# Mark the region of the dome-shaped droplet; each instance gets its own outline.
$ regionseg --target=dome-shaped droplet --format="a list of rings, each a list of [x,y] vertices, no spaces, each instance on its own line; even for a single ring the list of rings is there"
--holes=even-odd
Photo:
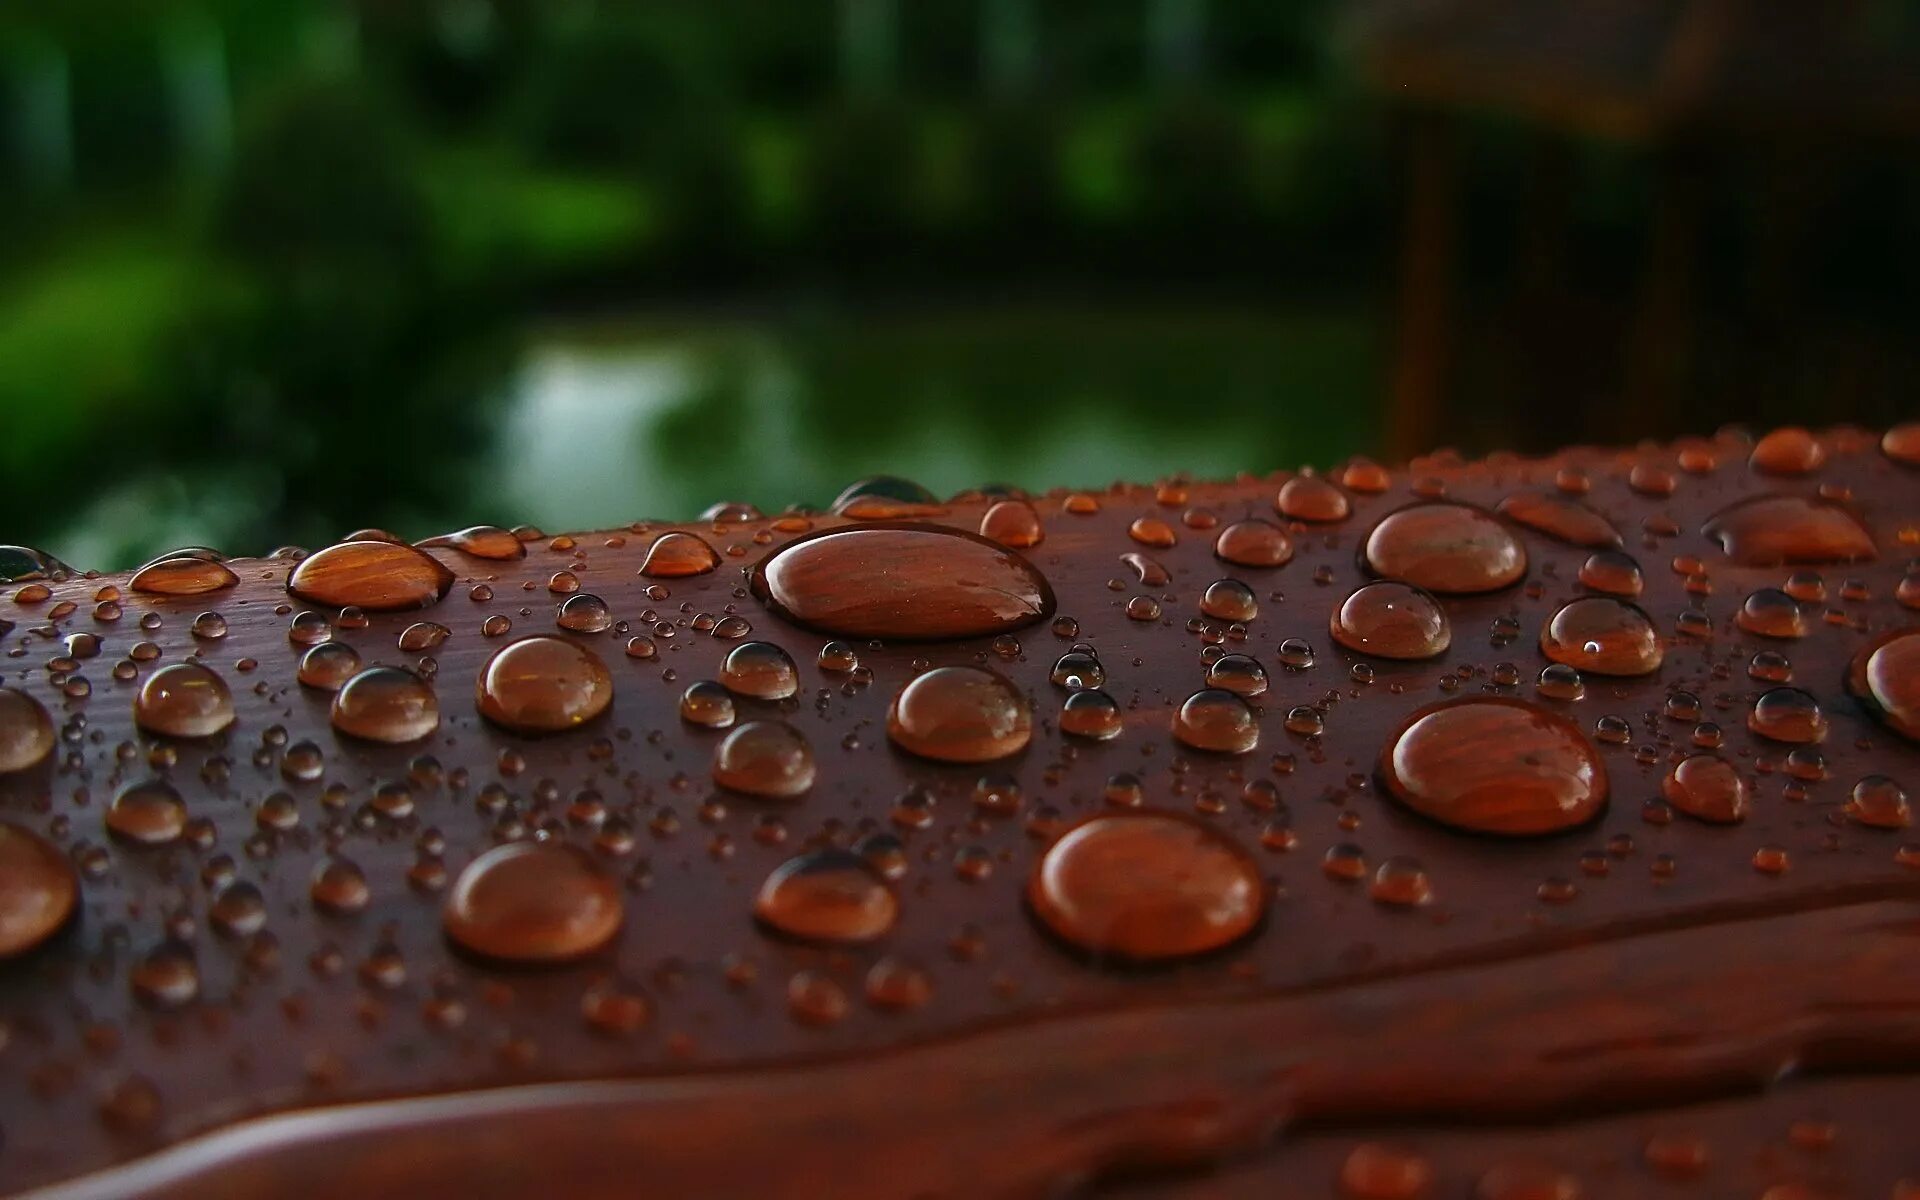
[[[1639,596],[1644,586],[1643,574],[1636,560],[1624,553],[1616,551],[1599,551],[1589,557],[1579,571],[1579,583],[1592,590],[1625,598],[1633,598]]]
[[[1249,622],[1258,616],[1258,602],[1253,590],[1240,580],[1223,579],[1210,584],[1203,594],[1200,606],[1202,612],[1217,619],[1232,622]]]
[[[720,561],[718,553],[697,535],[680,531],[672,531],[662,534],[651,544],[638,573],[651,578],[684,578],[706,573],[715,569]]]
[[[949,762],[982,762],[1007,757],[1025,748],[1031,736],[1031,714],[1026,699],[1009,681],[991,671],[970,667],[942,667],[924,673],[911,680],[893,700],[888,713],[888,736],[902,748],[923,757]]]
[[[1870,534],[1847,508],[1837,503],[1799,496],[1783,495],[1750,498],[1717,513],[1703,526],[1703,535],[1719,544],[1730,559],[1740,566],[1778,566],[1788,564],[1837,564],[1874,559],[1877,552]]]
[[[831,634],[851,637],[914,640],[963,638],[1007,632],[1046,617],[1055,603],[1048,583],[1028,561],[992,541],[954,530],[923,524],[841,528],[794,541],[755,568],[750,579],[754,593],[785,619]]]
[[[129,785],[118,793],[104,813],[104,823],[110,834],[124,841],[144,845],[160,845],[177,841],[185,831],[188,815],[186,807],[175,787],[161,780],[149,780]]]
[[[1522,492],[1510,496],[1500,502],[1496,510],[1511,520],[1561,542],[1589,549],[1618,549],[1622,543],[1621,535],[1605,517],[1585,505],[1561,495],[1539,492]]]
[[[1510,586],[1525,574],[1528,559],[1524,547],[1497,519],[1482,510],[1454,503],[1419,503],[1389,514],[1369,533],[1364,550],[1365,563],[1377,575],[1410,583],[1439,594],[1473,594]]]
[[[20,771],[37,765],[46,759],[55,745],[55,731],[50,717],[42,705],[31,694],[15,689],[0,687],[0,775]]]
[[[329,856],[316,863],[309,880],[309,895],[315,906],[325,912],[340,916],[350,916],[367,908],[371,894],[364,872],[355,862],[339,856]]]
[[[151,733],[180,738],[205,738],[219,733],[234,723],[235,711],[231,695],[225,681],[211,669],[197,663],[174,663],[157,671],[146,680],[134,700],[134,719],[140,727]]]
[[[246,937],[258,932],[267,923],[268,909],[264,895],[256,885],[240,879],[223,887],[208,905],[209,922],[215,930],[228,937]]]
[[[1537,681],[1537,688],[1540,694],[1549,699],[1566,702],[1577,701],[1585,697],[1585,685],[1577,669],[1563,663],[1552,663],[1541,671]]]
[[[1808,630],[1808,624],[1798,602],[1784,591],[1776,588],[1762,588],[1754,591],[1747,596],[1737,617],[1737,623],[1743,630],[1762,636],[1783,639],[1794,639],[1804,637]]]
[[[719,682],[736,695],[765,700],[781,700],[793,696],[799,688],[799,677],[797,665],[784,649],[774,643],[763,641],[743,642],[729,652],[721,665]]]
[[[128,978],[131,990],[145,1004],[156,1009],[172,1009],[187,1005],[199,996],[201,980],[191,946],[184,942],[170,940],[155,947],[133,963],[129,969]]]
[[[336,691],[361,669],[361,658],[350,644],[337,641],[326,641],[310,647],[302,657],[297,673],[298,681],[305,686],[325,691]]]
[[[402,668],[378,666],[362,671],[347,681],[335,695],[329,717],[336,731],[367,740],[394,744],[414,741],[432,734],[439,725],[439,709],[433,688],[421,677]]]
[[[1215,542],[1214,552],[1217,557],[1234,565],[1253,568],[1269,568],[1281,566],[1294,556],[1294,548],[1287,534],[1271,522],[1258,519],[1249,519],[1228,524],[1221,532]]]
[[[811,748],[802,733],[782,721],[750,721],[732,730],[714,749],[711,771],[715,784],[733,791],[766,798],[785,799],[802,795],[812,787],[815,776],[815,764]]]
[[[1850,794],[1845,810],[1848,816],[1858,824],[1881,829],[1900,829],[1911,825],[1912,815],[1907,794],[1900,784],[1887,775],[1868,775],[1858,781]]]
[[[1730,763],[1712,754],[1695,754],[1684,758],[1672,768],[1663,782],[1662,793],[1673,807],[1698,819],[1712,823],[1730,824],[1744,820],[1751,803],[1751,790],[1749,784]]]
[[[1816,699],[1806,691],[1790,687],[1777,687],[1764,692],[1756,701],[1748,714],[1747,725],[1752,732],[1773,741],[1794,744],[1810,744],[1824,741],[1829,724]]]
[[[481,715],[497,726],[517,733],[535,735],[568,731],[592,720],[604,712],[613,699],[613,681],[603,661],[591,651],[570,640],[555,636],[537,635],[513,642],[496,651],[479,672],[476,681],[476,702]]]
[[[597,595],[582,592],[570,596],[559,608],[556,614],[556,624],[561,628],[570,632],[585,634],[603,633],[613,626],[613,618],[608,604]]]
[[[469,864],[452,883],[442,910],[442,925],[449,938],[460,946],[485,958],[534,965],[571,961],[596,952],[613,940],[624,918],[620,887],[583,851],[563,843],[514,842],[494,847]]]
[[[1110,740],[1124,731],[1124,721],[1118,704],[1106,691],[1090,688],[1073,692],[1063,703],[1059,721],[1060,731],[1071,736],[1099,741]]]
[[[128,585],[135,592],[171,596],[193,596],[234,587],[239,581],[233,571],[220,560],[187,555],[177,555],[159,559],[146,565],[134,574]]]
[[[736,709],[731,694],[718,683],[710,680],[701,680],[691,684],[683,693],[678,707],[683,720],[694,725],[710,728],[726,728],[732,726],[736,718]]]
[[[1351,503],[1346,495],[1331,483],[1320,477],[1311,475],[1300,475],[1290,479],[1279,489],[1274,505],[1280,513],[1296,520],[1325,523],[1343,520],[1350,514]]]
[[[72,575],[72,568],[45,552],[29,547],[14,545],[0,545],[0,582],[25,582],[47,579],[62,580]]]
[[[1425,1200],[1434,1175],[1433,1166],[1424,1156],[1401,1147],[1380,1143],[1363,1143],[1352,1150],[1341,1166],[1337,1180],[1340,1196],[1345,1200]]]
[[[808,941],[839,944],[856,944],[872,941],[888,933],[896,922],[899,904],[893,892],[863,857],[850,851],[832,848],[806,853],[781,864],[768,876],[754,899],[753,914],[762,924],[784,935]]]
[[[979,531],[982,536],[1009,548],[1023,549],[1038,545],[1044,538],[1044,530],[1039,517],[1031,504],[1023,500],[1011,499],[997,502],[983,515]]]
[[[1804,428],[1790,426],[1777,429],[1760,438],[1754,446],[1748,461],[1754,470],[1773,475],[1803,475],[1819,468],[1826,459],[1826,451],[1811,432]]]
[[[836,498],[830,509],[836,514],[859,520],[879,520],[920,515],[936,515],[944,511],[936,496],[918,483],[897,476],[875,475],[850,483]]]
[[[1242,697],[1256,697],[1265,694],[1269,686],[1269,678],[1263,666],[1252,656],[1241,654],[1226,654],[1217,659],[1208,666],[1205,683],[1211,688],[1224,689]]]
[[[1858,652],[1850,662],[1847,677],[1848,690],[1866,706],[1882,723],[1908,739],[1920,741],[1920,630],[1906,629],[1884,635]]]
[[[429,554],[406,544],[384,541],[347,541],[325,548],[301,560],[287,579],[287,591],[308,602],[337,608],[353,606],[369,611],[393,611],[422,608],[435,604],[446,595],[456,578],[450,569]]]
[[[1096,688],[1104,686],[1105,680],[1104,668],[1095,655],[1084,650],[1073,650],[1060,656],[1051,669],[1050,680],[1056,685],[1071,689]]]
[[[1380,758],[1380,773],[1391,794],[1406,806],[1441,823],[1474,832],[1508,835],[1546,834],[1578,826],[1596,817],[1608,799],[1608,774],[1596,751],[1574,724],[1535,705],[1517,699],[1489,697],[1442,702],[1414,713],[1388,740]]]
[[[1231,945],[1256,930],[1265,912],[1268,893],[1257,864],[1240,846],[1199,820],[1171,812],[1130,810],[1095,816],[1066,831],[1043,855],[1029,879],[1026,895],[1031,910],[1044,927],[1068,945],[1097,958],[1144,964],[1189,958]]]
[[[1335,641],[1351,650],[1381,658],[1409,660],[1432,658],[1447,650],[1451,641],[1450,624],[1442,607],[1432,595],[1417,586],[1395,581],[1382,581],[1362,586],[1347,597],[1332,613],[1329,628]]]
[[[77,907],[80,885],[73,865],[59,849],[38,834],[16,823],[0,821],[0,959],[14,958],[40,945],[65,925]]]
[[[509,561],[523,558],[526,553],[526,545],[509,530],[493,526],[481,525],[426,539],[416,544],[422,548],[450,548],[472,557],[493,561]]]
[[[1586,673],[1619,676],[1645,675],[1659,668],[1664,655],[1660,638],[1649,615],[1633,604],[1610,597],[1584,597],[1568,603],[1555,612],[1542,629],[1540,644],[1542,652],[1555,662],[1564,663]]]
[[[1880,445],[1883,453],[1891,460],[1910,466],[1920,466],[1920,422],[1911,422],[1889,428],[1882,437]]]
[[[1208,687],[1188,697],[1174,716],[1173,733],[1176,739],[1194,749],[1218,753],[1239,754],[1252,750],[1258,744],[1259,728],[1251,708],[1238,694],[1218,687]]]

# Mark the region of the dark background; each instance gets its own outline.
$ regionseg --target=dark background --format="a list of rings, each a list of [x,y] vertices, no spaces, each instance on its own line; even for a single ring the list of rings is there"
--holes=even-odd
[[[413,538],[480,521],[576,528],[691,515],[715,500],[822,503],[853,477],[887,470],[944,492],[991,481],[1038,487],[1334,462],[1348,455],[1629,442],[1725,424],[1888,422],[1913,413],[1920,327],[1920,5],[1882,0],[1795,5],[1706,0],[1329,4],[1267,0],[722,0],[654,4],[580,0],[71,0],[0,9],[0,540],[35,544],[83,567],[119,567],[188,542],[246,554],[377,524]]]

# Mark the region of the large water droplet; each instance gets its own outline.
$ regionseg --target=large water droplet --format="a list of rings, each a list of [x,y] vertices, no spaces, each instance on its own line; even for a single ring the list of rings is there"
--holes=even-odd
[[[1751,452],[1749,463],[1754,470],[1774,475],[1802,475],[1818,469],[1826,459],[1826,451],[1811,432],[1804,428],[1790,426],[1777,429],[1760,438]]]
[[[1523,492],[1507,497],[1496,507],[1499,513],[1520,524],[1562,542],[1589,549],[1618,549],[1622,543],[1621,535],[1605,517],[1583,504],[1560,495],[1538,492]]]
[[[754,916],[765,925],[787,936],[815,942],[853,944],[872,941],[887,934],[897,921],[898,903],[893,892],[862,856],[847,850],[832,848],[803,854],[780,865],[769,875],[754,899]]]
[[[29,829],[11,822],[0,821],[0,959],[14,958],[40,945],[65,925],[77,907],[80,886],[73,865],[57,847]]]
[[[417,543],[420,548],[450,548],[472,557],[493,561],[509,561],[523,558],[526,553],[526,545],[509,530],[481,524],[452,533],[426,539]]]
[[[834,530],[791,542],[755,568],[750,581],[755,594],[788,620],[828,633],[851,637],[913,640],[973,637],[1007,632],[1048,616],[1055,602],[1049,584],[1029,562],[992,541],[954,530],[924,525],[887,525]]]
[[[732,730],[714,749],[711,772],[716,784],[733,791],[766,798],[785,799],[800,796],[810,789],[815,779],[815,762],[806,738],[791,726],[779,721],[751,721]]]
[[[1848,690],[1866,706],[1882,723],[1908,739],[1920,741],[1920,630],[1906,629],[1884,635],[1858,652],[1850,662],[1847,677]]]
[[[1254,932],[1263,917],[1268,895],[1257,864],[1242,848],[1205,823],[1175,812],[1131,810],[1095,816],[1066,831],[1042,856],[1027,884],[1027,898],[1033,913],[1047,929],[1067,944],[1098,958],[1145,964],[1188,958],[1226,947]]]
[[[535,735],[571,730],[599,716],[613,700],[613,681],[604,663],[593,651],[558,636],[538,635],[516,641],[499,649],[480,670],[476,682],[476,701],[480,714],[494,724],[516,733]]]
[[[1024,549],[1040,544],[1044,537],[1044,531],[1040,519],[1031,504],[1023,500],[1004,500],[995,504],[983,515],[979,531],[982,536],[1009,548]]]
[[[1663,795],[1672,806],[1698,819],[1712,823],[1730,824],[1744,820],[1751,803],[1751,787],[1731,764],[1713,754],[1695,754],[1685,758],[1674,766],[1662,783]]]
[[[1444,594],[1469,594],[1495,590],[1511,585],[1525,574],[1528,559],[1524,547],[1497,519],[1482,510],[1454,503],[1422,503],[1403,508],[1385,517],[1369,535],[1363,552],[1367,566],[1380,576],[1412,583],[1429,591]]]
[[[339,608],[353,606],[369,611],[393,611],[422,608],[437,603],[451,587],[456,576],[434,557],[409,545],[384,541],[350,541],[332,545],[300,561],[287,580],[288,592],[311,603]]]
[[[694,534],[678,531],[670,531],[661,535],[651,544],[639,570],[639,574],[653,578],[683,578],[711,572],[720,564],[719,556],[710,545]]]
[[[1432,595],[1416,586],[1395,581],[1383,581],[1366,585],[1353,592],[1332,612],[1329,627],[1335,641],[1352,650],[1382,658],[1410,660],[1433,658],[1448,649],[1451,639],[1450,624],[1442,607]]]
[[[235,712],[231,695],[224,680],[212,670],[197,663],[176,663],[160,669],[147,679],[134,699],[134,719],[140,727],[152,733],[181,738],[204,738],[220,733],[234,722]]]
[[[1835,503],[1802,496],[1757,496],[1716,513],[1703,527],[1703,535],[1717,542],[1734,562],[1743,566],[1843,563],[1874,559],[1877,553],[1870,534],[1847,508]]]
[[[1258,743],[1260,729],[1251,709],[1237,693],[1217,687],[1210,687],[1196,692],[1185,700],[1173,719],[1173,735],[1182,743],[1195,749],[1217,753],[1240,754],[1252,750]]]
[[[45,552],[29,547],[14,545],[0,545],[0,582],[13,583],[50,579],[62,580],[74,574],[71,567]]]
[[[729,652],[721,666],[718,682],[737,695],[766,700],[781,700],[792,696],[798,691],[799,677],[796,664],[783,648],[771,642],[754,641],[742,643]]]
[[[1663,659],[1663,647],[1651,618],[1637,606],[1611,597],[1585,597],[1573,601],[1560,608],[1543,627],[1540,640],[1542,652],[1549,658],[1588,673],[1619,676],[1645,675],[1658,669]]]
[[[620,888],[581,849],[561,843],[512,842],[492,848],[469,864],[451,886],[441,913],[444,931],[457,945],[487,958],[534,965],[571,961],[598,951],[615,937],[624,918]]]
[[[28,693],[10,688],[0,688],[0,775],[32,768],[47,758],[55,745],[55,731],[49,715],[39,701]]]
[[[942,667],[923,673],[909,682],[893,700],[888,713],[888,736],[899,746],[922,757],[951,762],[982,762],[1007,757],[1025,748],[1031,736],[1031,714],[1026,699],[1009,681],[991,671],[969,667]]]
[[[432,734],[439,724],[438,700],[431,686],[416,674],[398,667],[375,666],[352,677],[336,694],[330,710],[330,721],[337,731],[366,740],[397,744],[417,740]]]
[[[205,558],[192,555],[174,555],[153,561],[135,573],[129,582],[129,587],[136,592],[172,596],[187,596],[203,594],[231,587],[238,583],[238,578],[230,568],[216,558]]]
[[[1608,796],[1608,773],[1593,747],[1570,721],[1517,699],[1489,697],[1442,702],[1416,712],[1389,739],[1380,757],[1380,772],[1391,794],[1406,806],[1444,824],[1475,832],[1509,835],[1546,834],[1578,826],[1598,816]]]

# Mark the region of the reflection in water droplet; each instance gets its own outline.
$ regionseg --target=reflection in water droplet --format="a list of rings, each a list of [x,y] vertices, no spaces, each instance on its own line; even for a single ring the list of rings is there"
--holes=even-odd
[[[805,736],[791,726],[779,721],[750,721],[734,729],[714,748],[711,773],[716,785],[752,796],[781,799],[800,796],[812,787],[815,777],[814,757]]]
[[[770,874],[755,897],[753,913],[760,922],[781,934],[809,941],[838,944],[856,944],[872,941],[887,934],[896,923],[899,905],[892,891],[863,857],[850,851],[831,848],[803,854],[780,865]]]
[[[1598,816],[1609,795],[1607,773],[1595,750],[1572,723],[1530,703],[1510,698],[1474,698],[1442,702],[1416,712],[1391,736],[1381,754],[1380,773],[1391,794],[1408,807],[1439,822],[1475,832],[1509,835],[1545,834],[1578,826]]]
[[[336,694],[330,710],[330,720],[336,731],[367,740],[395,744],[417,740],[432,734],[439,724],[438,700],[431,686],[415,674],[402,668],[378,666],[364,670],[347,681]]]
[[[78,904],[79,882],[72,864],[57,847],[29,829],[9,821],[0,821],[0,959],[12,959],[40,945],[65,925]]]
[[[1407,582],[1439,594],[1472,594],[1500,589],[1518,581],[1527,569],[1527,553],[1519,541],[1489,513],[1463,505],[1443,502],[1415,504],[1388,515],[1369,533],[1364,552],[1365,563],[1376,575]]]
[[[288,577],[287,592],[309,602],[337,608],[354,606],[370,611],[394,611],[427,607],[443,598],[454,582],[454,574],[434,557],[408,545],[384,541],[348,541],[328,547],[302,560]]]
[[[1667,775],[1662,786],[1663,795],[1673,807],[1701,820],[1713,823],[1730,824],[1744,820],[1751,803],[1751,791],[1747,782],[1730,763],[1713,754],[1695,754],[1682,759]]]
[[[1542,630],[1540,642],[1542,652],[1551,659],[1589,673],[1617,676],[1645,675],[1658,669],[1664,657],[1661,641],[1650,617],[1634,604],[1609,597],[1583,597],[1566,604],[1552,616]]]
[[[1031,736],[1031,712],[1024,696],[1007,680],[993,672],[971,667],[942,667],[924,673],[911,680],[893,700],[888,713],[888,736],[902,748],[923,757],[952,762],[982,762],[1007,757],[1025,748]]]
[[[1259,735],[1258,723],[1246,702],[1234,692],[1215,687],[1196,692],[1185,701],[1174,717],[1173,732],[1176,739],[1194,749],[1218,753],[1243,754],[1257,746]]]
[[[1033,913],[1048,930],[1071,946],[1099,958],[1139,964],[1175,960],[1218,950],[1247,936],[1259,925],[1266,907],[1267,891],[1256,863],[1242,848],[1202,821],[1172,812],[1131,810],[1094,816],[1066,831],[1044,854],[1027,883],[1027,899]]]
[[[566,962],[592,954],[613,941],[625,916],[619,887],[581,849],[562,843],[514,842],[494,847],[467,865],[449,890],[442,911],[442,927],[454,943],[486,958],[532,965]]]
[[[1050,679],[1053,684],[1071,689],[1096,688],[1104,686],[1105,680],[1104,668],[1094,654],[1081,650],[1074,650],[1060,656],[1051,669]]]
[[[37,765],[47,758],[55,745],[55,732],[50,717],[41,704],[30,694],[15,689],[0,687],[0,774],[22,771]]]
[[[149,677],[137,694],[134,705],[134,719],[141,728],[151,733],[180,738],[205,738],[219,733],[234,723],[235,713],[231,695],[224,680],[210,669],[197,663],[177,663],[162,668]]]
[[[833,530],[794,541],[752,570],[753,592],[785,619],[831,634],[863,638],[928,640],[983,636],[1007,632],[1048,616],[1054,606],[1052,591],[1036,569],[1023,558],[989,540],[942,527],[907,524]]]
[[[497,726],[517,733],[533,735],[565,732],[593,720],[606,710],[613,697],[612,679],[604,663],[596,654],[572,641],[555,636],[539,635],[518,640],[499,649],[482,667],[476,679],[476,703],[481,715]]]
[[[1451,634],[1446,614],[1434,596],[1413,585],[1392,581],[1383,581],[1366,585],[1353,592],[1332,614],[1329,629],[1336,642],[1352,650],[1382,658],[1412,660],[1431,658],[1442,653],[1450,646]]]

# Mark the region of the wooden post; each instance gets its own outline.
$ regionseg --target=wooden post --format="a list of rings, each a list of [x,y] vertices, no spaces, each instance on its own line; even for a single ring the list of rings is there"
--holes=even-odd
[[[1396,355],[1385,438],[1387,455],[1398,460],[1433,449],[1439,436],[1445,376],[1450,356],[1450,308],[1454,253],[1458,180],[1456,136],[1450,116],[1436,112],[1407,113],[1407,196]]]

